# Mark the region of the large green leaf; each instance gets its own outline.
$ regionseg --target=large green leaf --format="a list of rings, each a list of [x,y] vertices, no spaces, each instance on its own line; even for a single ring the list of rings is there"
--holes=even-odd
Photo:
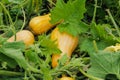
[[[5,55],[9,57],[10,58],[14,59],[17,63],[18,64],[20,65],[18,66],[25,68],[25,69],[28,68],[28,64],[27,61],[26,61],[24,56],[23,55],[22,49],[23,51],[25,47],[25,46],[23,42],[12,42],[10,43],[6,43],[3,45],[2,46],[0,49],[0,52]]]
[[[64,31],[69,33],[73,35],[76,35],[80,33],[79,30],[80,32],[80,27],[84,27],[82,23],[80,23],[81,19],[83,19],[85,11],[86,11],[85,6],[85,0],[70,0],[66,3],[62,0],[58,0],[55,6],[51,11],[51,23],[55,24],[56,23],[60,21],[64,21],[62,23],[58,25],[58,26],[62,32]]]
[[[98,53],[94,53],[90,54],[91,66],[87,72],[89,73],[87,74],[89,74],[102,79],[105,79],[106,76],[110,74],[114,74],[115,75],[120,79],[120,52],[112,53],[110,53],[101,51]]]
[[[7,62],[7,65],[12,68],[15,68],[17,64],[15,60],[10,58],[11,57],[9,57],[5,55],[0,53],[0,61],[3,62]]]

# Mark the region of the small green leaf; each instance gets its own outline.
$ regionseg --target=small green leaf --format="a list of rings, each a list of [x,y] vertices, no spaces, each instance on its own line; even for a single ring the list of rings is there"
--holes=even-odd
[[[1,35],[0,37],[0,45],[4,44],[4,41],[5,43],[7,39],[2,37]]]
[[[43,54],[43,55],[47,55],[45,56],[50,55],[54,53],[58,53],[58,54],[62,52],[57,48],[57,46],[54,41],[50,40],[49,37],[45,36],[47,35],[41,35],[43,36],[39,36],[39,38],[40,48]]]
[[[29,60],[28,61],[33,63],[36,64],[39,62],[38,58],[39,58],[37,54],[38,53],[36,53],[30,49],[31,50],[27,50],[25,53],[25,57]]]
[[[59,66],[64,66],[67,62],[69,60],[69,56],[68,58],[67,54],[64,55],[60,58],[58,62]]]
[[[50,66],[47,66],[49,65],[43,62],[41,65],[40,65],[43,76],[43,80],[52,80],[52,77],[50,73]]]
[[[80,51],[85,51],[89,53],[91,53],[95,51],[94,49],[93,40],[88,39],[84,39],[84,41],[83,39],[79,46],[80,47]]]

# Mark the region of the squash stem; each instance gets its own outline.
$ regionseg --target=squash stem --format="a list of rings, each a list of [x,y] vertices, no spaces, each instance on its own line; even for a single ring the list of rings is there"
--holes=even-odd
[[[119,37],[120,37],[120,33],[119,28],[114,19],[109,9],[106,9],[107,12],[110,17],[111,20],[117,32]]]
[[[29,65],[29,69],[28,70],[38,73],[41,73],[40,70],[37,69],[32,67]]]
[[[88,74],[85,72],[80,68],[79,71],[85,76],[93,80],[102,80],[104,79],[97,78]]]
[[[3,9],[7,15],[8,16],[11,27],[11,29],[15,35],[16,32],[16,29],[15,28],[11,17],[9,12],[5,7],[5,6],[1,1],[0,4],[1,8],[3,8]]]
[[[0,75],[9,76],[23,76],[23,73],[19,72],[15,72],[11,71],[0,70]]]
[[[21,28],[22,31],[25,25],[26,21],[25,10],[24,12],[23,8],[22,6],[23,18],[24,16],[23,24]]]
[[[0,5],[0,25],[4,24],[3,23],[3,18],[2,7]]]
[[[97,0],[95,0],[94,11],[92,21],[93,24],[95,21],[95,20],[97,9]]]

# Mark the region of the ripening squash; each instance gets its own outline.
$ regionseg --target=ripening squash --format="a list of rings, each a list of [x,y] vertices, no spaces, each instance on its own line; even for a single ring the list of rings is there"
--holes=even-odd
[[[53,54],[52,57],[52,66],[53,68],[57,66],[58,65],[58,61],[62,55],[67,54],[68,57],[70,58],[72,54],[73,50],[74,51],[78,44],[78,39],[77,35],[76,37],[69,34],[65,32],[63,32],[61,33],[58,28],[56,28],[52,31],[51,36],[51,40],[56,41],[55,43],[56,43],[58,48],[60,49],[62,53],[60,54]]]
[[[30,31],[26,30],[22,30],[16,33],[16,41],[23,41],[24,42],[26,46],[28,46],[34,43],[35,39],[34,40],[34,36]],[[14,35],[11,37],[6,41],[11,42],[15,41],[15,35]]]
[[[29,26],[33,33],[37,35],[37,34],[41,34],[46,32],[54,26],[55,25],[52,25],[49,21],[51,20],[50,15],[51,14],[45,14],[47,15],[33,17],[30,21],[29,24]]]
[[[109,46],[104,49],[105,50],[103,51],[114,52],[120,51],[120,44],[117,43],[115,46],[111,45],[113,46]]]
[[[63,77],[58,80],[75,80],[75,79],[71,77],[63,76]]]

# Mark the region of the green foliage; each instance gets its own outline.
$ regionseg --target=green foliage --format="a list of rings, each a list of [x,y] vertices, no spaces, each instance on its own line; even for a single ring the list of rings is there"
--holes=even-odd
[[[52,4],[52,0],[0,0],[0,79],[5,80],[23,80],[21,79],[28,80],[56,80],[60,77],[65,74],[65,75],[73,77],[78,80],[94,79],[99,80],[99,79],[108,80],[119,80],[120,78],[119,64],[120,60],[120,52],[115,52],[111,53],[102,51],[108,46],[110,46],[120,42],[119,33],[120,19],[119,21],[120,15],[120,0],[57,0],[57,2]],[[26,48],[24,43],[20,41],[18,42],[7,42],[7,38],[4,37],[9,37],[14,34],[19,30],[26,29],[28,29],[28,25],[31,18],[38,15],[47,14],[47,13],[51,13],[51,23],[56,24],[54,23],[60,22],[60,23],[56,25],[60,30],[62,32],[66,32],[75,36],[79,36],[79,44],[75,51],[74,53],[73,51],[71,58],[66,55],[63,55],[58,61],[58,65],[56,68],[52,68],[51,63],[51,58],[52,54],[60,54],[61,52],[57,47],[55,43],[55,41],[51,41],[50,38],[50,32],[40,35],[35,35],[35,43],[32,45]],[[111,15],[108,14],[108,10],[106,13],[106,8],[107,10],[109,9]],[[117,25],[118,29],[116,27]]]
[[[84,62],[83,64],[84,60],[83,62],[82,58],[78,58],[72,57],[69,61],[68,63],[68,57],[65,55],[63,55],[61,59],[59,61],[59,65],[55,68],[51,70],[52,77],[53,76],[57,75],[56,76],[56,77],[61,75],[62,74],[67,74],[74,77],[78,72],[78,69],[84,66]],[[67,63],[67,64],[66,65],[66,63]],[[54,78],[55,78],[55,77],[54,76]]]
[[[38,57],[39,58],[37,54],[38,53],[36,53],[32,50],[30,49],[25,51],[25,56],[28,61],[35,66],[35,65],[39,63]]]
[[[58,55],[61,51],[57,48],[57,46],[54,41],[50,40],[49,37],[48,37],[44,35],[37,37],[40,39],[38,40],[41,47],[41,52],[42,50],[43,55],[50,55],[54,53],[58,53]]]
[[[89,53],[95,52],[97,47],[98,50],[102,50],[106,47],[114,44],[118,42],[120,42],[120,38],[116,35],[118,35],[116,31],[114,31],[114,29],[110,26],[112,25],[106,24],[97,24],[97,25],[94,23],[93,22],[90,26],[90,31],[86,34],[83,36],[81,36],[80,45],[79,46],[81,51],[85,51]],[[94,43],[95,40],[96,43]]]
[[[85,7],[85,0],[75,0],[73,1],[69,0],[66,4],[63,0],[59,0],[59,2],[58,0],[55,6],[56,7],[52,9],[51,12],[51,22],[53,23],[62,22],[57,26],[59,27],[61,32],[62,32],[64,31],[69,33],[75,36],[79,34],[80,32],[80,27],[84,27],[83,24],[80,24],[81,19],[84,17],[85,16],[83,16],[86,10]]]
[[[87,74],[89,74],[102,79],[105,79],[105,75],[106,76],[109,74],[115,74],[118,78],[119,79],[120,79],[120,75],[119,77],[120,73],[119,74],[120,71],[119,70],[120,66],[119,68],[120,63],[119,65],[120,57],[120,53],[118,52],[113,53],[100,51],[98,53],[94,53],[90,54],[91,66],[87,72],[89,73]]]
[[[17,65],[16,61],[13,59],[12,59],[9,57],[1,53],[0,54],[0,61],[2,62],[6,62],[8,67],[13,68],[15,68]]]
[[[23,42],[14,42],[10,43],[6,43],[3,45],[2,46],[0,49],[0,52],[5,55],[15,60],[19,65],[21,67],[26,68],[24,69],[28,68],[28,65],[23,55],[22,51],[25,47],[23,46],[25,46]]]

